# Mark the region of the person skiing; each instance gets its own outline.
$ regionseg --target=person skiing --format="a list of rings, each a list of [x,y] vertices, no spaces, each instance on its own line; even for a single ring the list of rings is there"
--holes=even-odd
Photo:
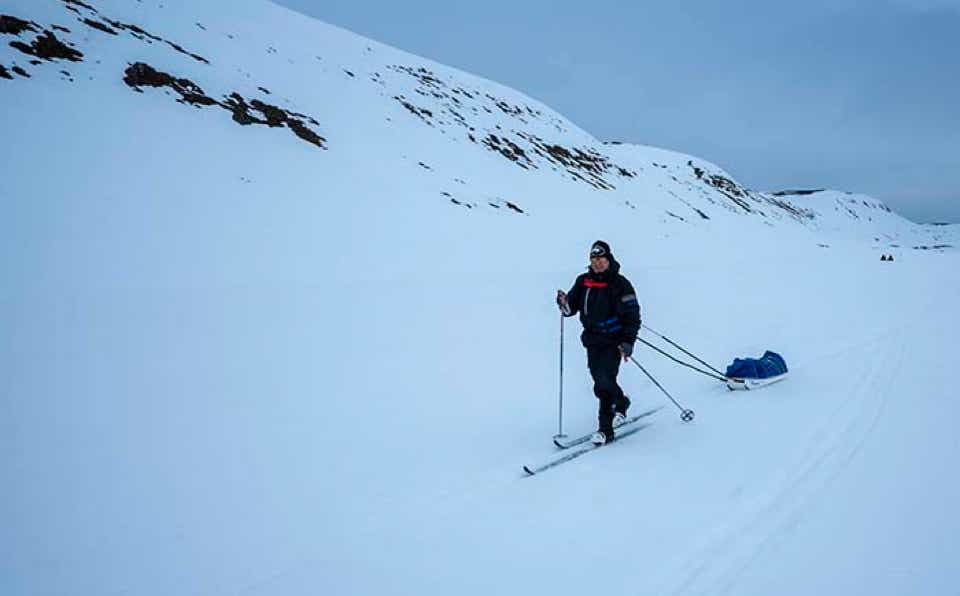
[[[599,446],[614,440],[614,428],[623,424],[630,401],[617,382],[621,358],[625,361],[631,356],[641,323],[640,307],[633,286],[620,272],[620,265],[614,257],[608,243],[598,239],[590,248],[588,271],[578,276],[569,292],[558,290],[556,301],[563,315],[569,317],[579,312],[583,329],[581,341],[587,351],[588,367],[594,382],[594,393],[599,400],[598,431],[591,436],[591,442]]]

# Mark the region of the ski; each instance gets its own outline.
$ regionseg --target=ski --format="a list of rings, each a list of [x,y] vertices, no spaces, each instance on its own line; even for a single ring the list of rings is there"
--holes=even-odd
[[[567,449],[588,442],[593,433],[591,432],[579,437],[566,441],[561,440],[559,437],[554,437],[553,441],[556,447],[563,449]],[[631,424],[649,416],[660,410],[663,406],[657,407],[626,418],[626,421],[617,428],[623,428]]]
[[[633,434],[652,424],[648,422],[617,432],[613,442],[609,444],[599,445],[590,444],[587,446],[571,451],[564,452],[562,455],[537,466],[523,466],[523,471],[529,476],[535,475],[577,458],[601,447],[614,445],[624,438]],[[623,429],[625,425],[621,425],[620,429]]]

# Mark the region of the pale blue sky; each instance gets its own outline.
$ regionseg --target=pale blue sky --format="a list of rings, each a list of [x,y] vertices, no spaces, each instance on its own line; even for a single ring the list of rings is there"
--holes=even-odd
[[[338,0],[274,0],[279,3],[382,42],[511,86],[545,102],[599,138],[653,145],[693,154],[721,165],[747,186],[763,190],[827,187],[871,194],[914,221],[960,221],[960,0],[813,0],[784,3],[757,0],[636,3],[595,0],[581,3],[493,0],[469,2]]]

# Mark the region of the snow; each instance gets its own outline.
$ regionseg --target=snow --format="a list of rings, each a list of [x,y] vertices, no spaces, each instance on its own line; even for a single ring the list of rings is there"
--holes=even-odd
[[[0,80],[0,208],[0,389],[0,592],[7,594],[581,594],[598,589],[610,594],[945,594],[957,591],[957,469],[960,443],[950,425],[959,412],[951,390],[960,294],[957,226],[919,226],[885,210],[877,199],[833,191],[780,197],[739,188],[748,210],[695,174],[735,177],[698,158],[648,147],[602,144],[542,104],[516,91],[351,34],[259,0],[144,3],[90,0],[80,13],[138,26],[210,61],[206,65],[161,43],[89,29],[61,1],[9,0],[0,12],[71,30],[57,33],[86,54],[83,63],[31,62],[3,42],[0,64],[28,69],[31,79]],[[582,270],[591,241],[607,239],[641,297],[644,322],[720,367],[739,356],[781,352],[791,369],[789,379],[761,390],[735,393],[638,345],[637,357],[682,404],[697,411],[696,422],[684,425],[671,403],[640,433],[531,479],[519,470],[555,453],[559,320],[552,297]],[[124,69],[137,60],[193,81],[215,100],[235,92],[314,118],[327,149],[305,143],[283,128],[237,125],[226,110],[182,105],[163,89],[134,91],[122,82]],[[536,167],[524,168],[468,138],[470,125],[478,139],[490,134],[524,144],[518,131],[567,148],[591,148],[637,176],[600,175],[615,190],[600,190],[522,144]],[[596,409],[575,320],[566,321],[565,431],[591,431]],[[639,411],[666,401],[638,369],[624,364],[620,378]],[[444,85],[439,90],[392,66],[427,69]],[[467,127],[447,112],[456,87],[475,97],[458,96]],[[429,124],[399,103],[398,95],[433,114]],[[532,108],[520,119],[497,109],[496,102]]]

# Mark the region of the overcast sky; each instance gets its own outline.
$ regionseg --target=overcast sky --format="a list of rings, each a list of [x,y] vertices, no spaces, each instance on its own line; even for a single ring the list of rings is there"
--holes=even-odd
[[[763,190],[825,187],[871,194],[914,221],[960,221],[960,0],[806,0],[802,2],[693,0],[649,3],[596,0],[575,3],[540,0],[429,1],[313,0],[274,0],[279,3],[370,38],[513,87],[549,105],[601,140],[618,140],[673,149],[714,161],[748,187]]]

